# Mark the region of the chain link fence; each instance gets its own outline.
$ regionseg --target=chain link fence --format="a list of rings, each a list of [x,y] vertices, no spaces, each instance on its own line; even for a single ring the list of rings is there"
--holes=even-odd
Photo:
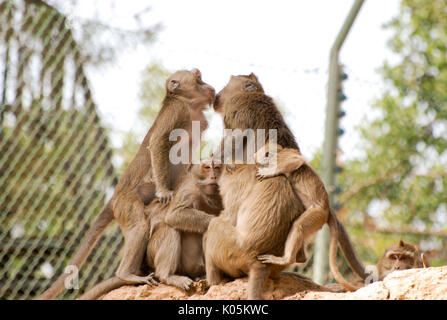
[[[76,41],[68,19],[56,9],[41,1],[24,0],[0,1],[0,203],[0,299],[31,299],[42,292],[63,272],[66,264],[88,229],[89,223],[100,211],[111,194],[117,180],[116,171],[112,163],[112,151],[106,128],[102,127],[85,69],[85,60]],[[79,274],[79,288],[88,288],[100,281],[113,275],[119,263],[119,251],[122,246],[122,236],[115,224],[102,237]],[[66,290],[60,298],[74,298],[80,294],[80,290]]]

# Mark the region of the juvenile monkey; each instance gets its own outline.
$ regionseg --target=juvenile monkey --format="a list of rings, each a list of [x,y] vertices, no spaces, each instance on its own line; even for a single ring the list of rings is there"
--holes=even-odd
[[[199,165],[193,165],[191,169],[177,189],[174,197],[168,205],[155,201],[145,208],[145,212],[150,216],[151,226],[151,234],[146,251],[146,263],[150,268],[155,270],[155,274],[162,283],[179,287],[187,291],[193,281],[191,278],[196,278],[205,275],[205,266],[202,245],[202,235],[207,228],[210,220],[222,210],[222,203],[217,182],[221,172],[221,165],[210,160],[205,160]],[[126,282],[114,277],[98,284],[83,295],[78,299],[85,300],[95,299],[110,291],[126,284]]]
[[[257,255],[270,254],[281,255],[291,226],[304,210],[303,206],[287,178],[282,175],[261,181],[256,180],[256,165],[241,165],[225,164],[219,184],[225,210],[219,217],[212,219],[204,238],[205,259],[208,283],[212,285],[220,283],[223,272],[235,278],[245,274],[249,276],[248,299],[262,299],[261,288],[267,276],[275,277],[286,267],[281,265],[264,264],[257,259]],[[278,142],[282,145],[299,151],[297,143],[271,98],[265,95],[261,85],[254,74],[246,76],[232,76],[226,87],[217,94],[213,109],[222,114],[225,129],[276,129]],[[364,270],[358,260],[358,270]],[[340,224],[340,230],[344,231]]]
[[[329,197],[323,183],[317,174],[296,149],[284,148],[280,145],[274,145],[268,142],[263,147],[259,149],[255,155],[256,162],[262,166],[257,169],[257,175],[261,180],[280,175],[285,175],[292,185],[294,190],[303,203],[305,210],[294,222],[286,241],[285,246],[284,253],[281,257],[268,254],[259,256],[258,259],[264,263],[287,266],[292,263],[296,262],[296,257],[298,252],[303,250],[305,240],[316,232],[327,222],[331,230],[330,257],[330,268],[336,280],[344,287],[349,290],[357,290],[358,288],[345,280],[339,271],[336,263],[338,238],[343,238],[344,243],[350,243],[348,235],[342,231],[338,234],[342,226],[330,206]],[[348,250],[344,252],[349,261],[358,261],[354,250]]]
[[[162,203],[169,202],[173,195],[173,191],[184,176],[188,164],[172,164],[169,160],[169,151],[176,141],[169,141],[170,133],[175,129],[185,129],[189,134],[189,139],[180,139],[179,143],[186,144],[191,148],[192,128],[192,121],[200,121],[200,126],[203,130],[208,126],[202,110],[213,102],[215,93],[213,88],[202,81],[200,70],[194,69],[191,71],[183,70],[175,72],[166,80],[166,94],[161,108],[153,125],[146,135],[135,157],[118,182],[112,197],[103,210],[93,223],[70,264],[80,268],[86,259],[102,233],[113,219],[117,219],[124,236],[124,254],[115,276],[129,284],[148,283],[153,281],[151,275],[145,277],[136,274],[140,268],[148,242],[150,224],[144,210],[144,203],[149,203],[157,196]],[[63,274],[37,299],[54,299],[64,288],[64,282],[67,275]],[[140,194],[146,194],[143,200]],[[190,149],[190,155],[195,151]]]
[[[391,247],[385,250],[384,254],[379,261],[378,266],[379,275],[379,279],[382,280],[389,274],[396,270],[402,270],[414,268],[423,268],[430,267],[425,255],[418,247],[409,243],[400,240],[398,244]]]

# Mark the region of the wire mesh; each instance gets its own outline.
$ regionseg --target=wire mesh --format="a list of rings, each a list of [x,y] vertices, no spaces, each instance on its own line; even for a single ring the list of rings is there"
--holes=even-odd
[[[85,61],[66,17],[54,8],[40,1],[0,1],[0,59],[1,63],[0,142],[0,299],[31,299],[47,288],[53,280],[63,272],[65,265],[87,230],[92,217],[100,212],[116,182],[116,171],[112,163],[112,150],[106,129],[101,123],[85,69]],[[79,288],[88,288],[99,281],[112,275],[117,267],[122,240],[119,230],[115,226],[105,233],[79,274]],[[80,293],[76,290],[66,290],[61,298],[72,298]]]

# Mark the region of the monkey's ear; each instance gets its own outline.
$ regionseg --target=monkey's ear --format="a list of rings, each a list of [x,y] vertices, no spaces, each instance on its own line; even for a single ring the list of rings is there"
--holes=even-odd
[[[400,240],[399,243],[399,247],[404,247],[405,246],[405,242],[402,240]]]
[[[257,84],[251,81],[247,81],[245,84],[244,90],[247,92],[255,92],[259,90],[259,88]]]
[[[177,80],[176,80],[173,79],[168,82],[168,90],[169,92],[173,92],[179,88],[180,86],[180,82]]]
[[[200,70],[199,70],[196,68],[192,69],[191,71],[195,76],[200,78],[201,77],[201,73]]]
[[[258,82],[258,79],[256,75],[252,72],[248,77],[253,80],[257,82]]]

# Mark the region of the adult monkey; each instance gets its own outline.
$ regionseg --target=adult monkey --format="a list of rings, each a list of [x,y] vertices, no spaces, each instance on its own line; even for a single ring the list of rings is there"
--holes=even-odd
[[[386,276],[394,271],[399,270],[404,270],[414,268],[426,268],[430,266],[424,253],[418,246],[408,243],[402,240],[400,240],[398,244],[392,246],[386,249],[383,255],[380,259],[378,263],[379,280],[383,280]]]
[[[153,125],[146,135],[137,154],[119,180],[112,197],[103,210],[93,223],[70,264],[80,268],[105,229],[113,219],[117,219],[124,236],[124,254],[116,274],[118,278],[129,284],[148,283],[153,282],[152,275],[144,277],[137,274],[140,268],[147,244],[150,228],[148,218],[144,212],[144,202],[148,203],[157,196],[162,203],[169,202],[173,195],[173,191],[184,175],[188,165],[183,163],[174,165],[169,160],[170,149],[176,142],[169,139],[171,132],[175,129],[185,129],[189,134],[189,139],[181,138],[179,143],[192,145],[192,121],[200,121],[200,129],[206,129],[207,123],[202,111],[214,101],[215,91],[211,86],[202,82],[200,70],[194,69],[190,71],[182,70],[173,73],[166,81],[166,94],[161,108]],[[54,299],[64,288],[64,283],[67,275],[63,274],[37,299]],[[146,194],[144,201],[140,197],[142,186]]]
[[[210,160],[203,160],[200,165],[194,165],[179,185],[172,200],[169,204],[163,204],[154,200],[145,210],[151,221],[151,235],[147,245],[146,262],[151,269],[155,270],[155,274],[161,282],[188,290],[192,282],[192,278],[202,277],[205,273],[205,269],[202,245],[202,235],[207,228],[210,220],[222,210],[222,205],[217,180],[221,172],[221,165]],[[112,290],[125,285],[124,281],[115,276],[98,284],[81,296],[79,300],[89,300],[96,299]]]
[[[260,299],[262,284],[268,275],[275,277],[285,266],[264,265],[253,256],[260,252],[275,254],[272,252],[283,252],[285,240],[294,220],[304,211],[304,207],[285,176],[280,176],[260,182],[256,180],[256,168],[252,165],[226,165],[221,178],[220,186],[225,210],[220,216],[212,220],[204,237],[204,245],[207,274],[207,280],[210,285],[219,284],[222,271],[231,276],[236,277],[249,274],[248,299]],[[265,95],[263,89],[254,73],[247,76],[232,76],[226,87],[216,96],[214,109],[222,115],[225,129],[277,129],[277,144],[299,151],[298,145],[271,98]],[[347,235],[344,229],[340,228],[338,234],[340,244],[353,251],[352,246],[339,238],[347,239]],[[362,277],[366,277],[362,264],[356,260],[356,272]]]

